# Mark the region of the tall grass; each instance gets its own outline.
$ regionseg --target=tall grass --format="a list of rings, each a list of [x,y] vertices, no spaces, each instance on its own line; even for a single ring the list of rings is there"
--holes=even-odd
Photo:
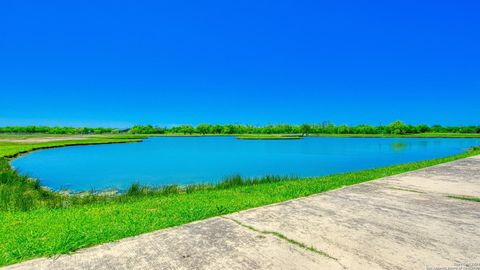
[[[45,206],[49,207],[55,205],[61,205],[61,195],[57,193],[51,192],[41,187],[39,181],[31,179],[26,176],[21,176],[15,171],[11,169],[6,159],[0,157],[0,210],[7,211],[13,211],[17,210],[24,211],[29,210],[35,207]]]
[[[42,187],[39,181],[19,174],[9,166],[8,161],[4,158],[0,158],[0,211],[26,211],[41,208],[64,208],[75,205],[83,205],[108,199],[109,196],[105,195],[98,195],[91,193],[84,193],[73,196],[58,192],[54,192],[46,188]]]
[[[0,211],[26,211],[41,208],[49,208],[51,209],[72,207],[78,205],[83,205],[95,202],[126,202],[137,197],[148,196],[166,196],[174,194],[190,193],[202,190],[225,189],[249,185],[253,185],[283,181],[298,180],[299,178],[292,177],[272,176],[267,176],[255,178],[243,178],[238,175],[230,176],[215,184],[206,184],[181,186],[175,185],[157,186],[159,187],[141,185],[137,182],[132,184],[126,191],[119,194],[115,192],[109,193],[105,193],[92,191],[75,194],[71,194],[59,192],[55,192],[41,186],[39,181],[20,174],[11,168],[8,162],[5,158],[0,158]]]

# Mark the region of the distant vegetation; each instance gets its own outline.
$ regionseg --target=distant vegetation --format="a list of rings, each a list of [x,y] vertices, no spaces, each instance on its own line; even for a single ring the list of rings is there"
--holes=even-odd
[[[236,137],[237,139],[244,140],[296,140],[305,138],[303,136],[287,135],[270,135],[266,134],[268,135],[241,135]]]
[[[384,134],[405,135],[410,134],[433,133],[480,133],[480,126],[450,126],[446,127],[439,125],[430,126],[425,124],[417,125],[409,125],[400,121],[396,121],[388,125],[377,125],[379,126],[363,125],[350,126],[344,125],[337,125],[329,123],[317,124],[311,124],[293,125],[283,124],[259,126],[233,124],[221,125],[201,124],[195,127],[188,125],[184,125],[167,128],[163,127],[155,127],[150,125],[142,126],[138,125],[131,128],[128,132],[135,134],[204,134]]]
[[[406,124],[400,121],[396,121],[390,124],[373,126],[371,125],[357,125],[353,126],[341,125],[336,125],[331,123],[292,125],[282,124],[259,126],[235,124],[229,124],[223,125],[201,124],[196,126],[186,125],[182,125],[171,127],[163,127],[148,125],[137,125],[130,128],[121,130],[113,128],[87,128],[32,126],[26,126],[0,127],[0,133],[34,133],[57,134],[93,134],[116,133],[145,134],[165,134],[202,135],[211,134],[220,135],[243,134],[338,134],[395,135],[401,135],[431,133],[454,133],[463,134],[480,133],[480,126],[448,126],[434,125],[430,126],[425,124],[415,125]]]
[[[5,127],[0,127],[0,133],[21,133],[28,134],[32,133],[53,134],[98,134],[115,133],[119,133],[119,129],[111,128],[98,128],[78,127],[80,128],[72,127],[59,127],[37,126],[9,126]]]

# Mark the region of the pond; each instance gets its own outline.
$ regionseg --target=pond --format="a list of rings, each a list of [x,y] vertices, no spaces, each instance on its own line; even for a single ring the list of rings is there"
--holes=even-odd
[[[12,166],[22,173],[41,180],[42,185],[58,190],[67,189],[74,191],[101,190],[112,188],[123,190],[135,182],[153,186],[172,184],[215,183],[227,176],[237,175],[252,177],[270,175],[305,176],[318,176],[385,166],[401,163],[431,159],[459,153],[472,146],[480,145],[480,139],[444,138],[354,138],[310,137],[300,140],[238,140],[233,137],[153,137],[138,143],[81,146],[58,148],[36,151],[12,161]]]

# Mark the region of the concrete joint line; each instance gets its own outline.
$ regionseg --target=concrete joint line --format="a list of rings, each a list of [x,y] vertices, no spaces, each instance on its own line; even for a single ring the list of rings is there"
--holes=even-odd
[[[235,219],[223,216],[221,216],[221,218],[226,219],[232,221],[241,226],[250,230],[263,234],[272,235],[277,238],[297,246],[301,248],[312,252],[326,257],[337,261],[339,260],[323,251],[319,250],[312,246],[307,246],[307,245],[303,243],[290,238],[278,232],[274,231],[267,231],[261,230],[249,225],[243,223]]]
[[[418,193],[425,193],[425,192],[413,189],[405,188],[398,187],[392,186],[387,187],[388,189],[397,190],[409,192]]]

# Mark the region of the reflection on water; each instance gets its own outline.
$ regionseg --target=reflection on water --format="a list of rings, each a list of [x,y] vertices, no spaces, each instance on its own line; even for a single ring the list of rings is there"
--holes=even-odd
[[[404,151],[407,146],[407,144],[402,142],[395,142],[390,145],[393,150],[397,152]]]

